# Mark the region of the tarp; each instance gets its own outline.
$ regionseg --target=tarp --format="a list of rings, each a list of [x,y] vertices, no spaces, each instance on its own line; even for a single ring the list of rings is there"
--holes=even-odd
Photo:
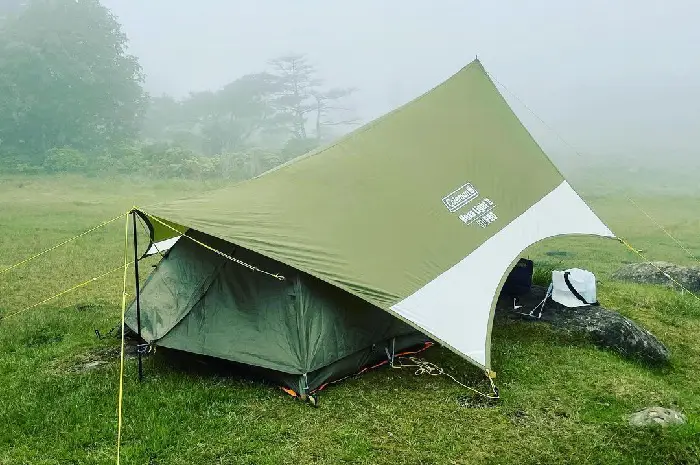
[[[159,222],[166,219],[180,231],[191,228],[236,244],[321,279],[399,317],[481,367],[490,368],[489,343],[493,304],[504,278],[525,247],[545,238],[565,234],[613,235],[561,175],[508,106],[479,61],[474,61],[441,85],[404,106],[346,136],[330,146],[304,156],[249,181],[192,198],[169,202],[140,209],[157,229],[152,240],[157,241],[176,235]]]

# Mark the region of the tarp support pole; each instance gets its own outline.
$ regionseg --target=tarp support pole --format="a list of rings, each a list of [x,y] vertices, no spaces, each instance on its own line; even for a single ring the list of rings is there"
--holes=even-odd
[[[140,344],[141,338],[141,322],[140,299],[139,265],[137,232],[137,224],[136,211],[132,209],[133,238],[134,254],[134,265],[135,287],[136,317],[137,315],[137,331]],[[142,351],[139,347],[138,354],[138,373],[139,381],[142,381],[143,376],[142,361]]]

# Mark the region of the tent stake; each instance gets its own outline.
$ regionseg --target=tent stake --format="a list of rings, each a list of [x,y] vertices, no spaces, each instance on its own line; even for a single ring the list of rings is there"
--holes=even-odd
[[[132,210],[133,237],[134,253],[134,261],[135,289],[136,310],[137,316],[137,329],[139,340],[139,346],[141,341],[141,323],[140,300],[139,266],[137,234],[137,229],[136,222],[137,224],[136,211]],[[138,373],[139,381],[142,381],[143,376],[142,363],[142,352],[140,348],[137,350],[138,356]]]

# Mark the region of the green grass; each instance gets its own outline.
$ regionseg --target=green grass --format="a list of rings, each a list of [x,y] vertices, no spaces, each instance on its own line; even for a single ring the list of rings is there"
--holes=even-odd
[[[160,351],[145,360],[146,381],[137,383],[135,362],[130,358],[126,366],[122,464],[339,464],[620,463],[700,463],[700,305],[690,297],[662,288],[613,282],[609,276],[621,263],[639,260],[615,241],[591,238],[545,240],[528,251],[541,268],[581,266],[595,272],[600,279],[599,298],[606,306],[619,310],[649,328],[670,347],[673,365],[664,369],[651,369],[579,340],[563,337],[543,325],[496,321],[493,332],[493,361],[503,401],[493,408],[463,408],[457,400],[469,394],[445,377],[418,377],[409,370],[380,369],[324,390],[319,410],[297,402],[274,387],[223,372],[195,368]],[[118,364],[118,339],[96,339],[94,329],[107,330],[118,323],[122,275],[118,273],[28,312],[0,322],[0,464],[114,463],[116,447]],[[185,195],[202,187],[194,183],[60,178],[10,178],[0,178],[0,269],[138,205]],[[13,312],[120,264],[123,259],[123,222],[119,221],[0,277],[0,314]],[[651,258],[689,264],[693,261],[622,198],[591,198],[593,207],[613,228]],[[700,255],[698,199],[689,197],[634,199],[696,254]],[[626,425],[624,415],[653,404],[680,408],[690,421],[680,428],[637,430]],[[486,389],[480,371],[446,350],[434,348],[425,356],[470,385]],[[109,362],[89,372],[77,369],[90,359]]]

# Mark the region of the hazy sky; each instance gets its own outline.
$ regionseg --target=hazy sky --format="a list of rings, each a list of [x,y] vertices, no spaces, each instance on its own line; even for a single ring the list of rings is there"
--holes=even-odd
[[[585,0],[474,1],[470,0],[197,0],[102,0],[120,19],[131,43],[131,52],[139,57],[147,75],[149,92],[184,95],[191,90],[215,89],[244,74],[263,70],[268,59],[290,52],[306,53],[331,86],[358,86],[354,102],[363,119],[371,119],[437,85],[478,56],[488,71],[582,152],[601,155],[642,153],[662,159],[669,153],[698,159],[696,149],[700,140],[700,2],[694,0]],[[544,148],[555,152],[569,150],[507,92],[500,90]]]

